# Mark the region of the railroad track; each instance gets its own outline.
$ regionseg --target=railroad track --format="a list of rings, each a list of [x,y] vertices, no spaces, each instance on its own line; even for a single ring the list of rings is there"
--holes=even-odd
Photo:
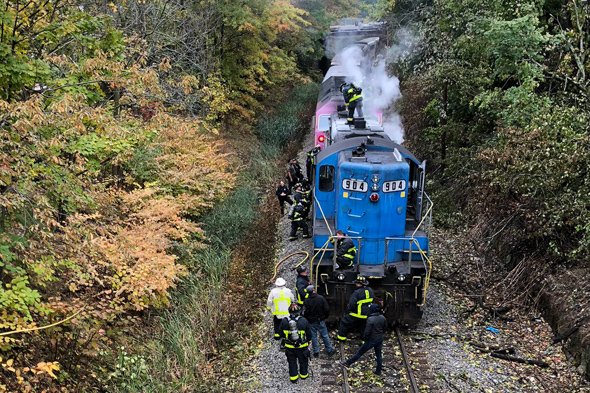
[[[372,372],[375,366],[374,354],[372,350],[366,353],[361,359],[350,368],[341,367],[338,363],[353,355],[361,344],[360,340],[351,339],[344,344],[338,343],[338,355],[330,359],[322,357],[311,361],[315,379],[319,378],[321,387],[319,391],[323,393],[333,392],[352,393],[377,393],[388,392],[401,393],[438,392],[436,381],[428,364],[426,353],[412,343],[408,346],[401,331],[397,328],[392,332],[387,334],[384,341],[383,356],[383,370],[381,376],[375,376]]]

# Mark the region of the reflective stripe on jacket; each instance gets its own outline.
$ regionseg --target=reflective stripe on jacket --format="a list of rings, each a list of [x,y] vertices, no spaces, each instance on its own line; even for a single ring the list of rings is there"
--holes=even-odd
[[[311,331],[310,326],[306,318],[301,316],[294,318],[290,316],[281,321],[280,329],[283,335],[282,336],[285,348],[296,349],[305,348],[309,346],[309,342],[311,339]],[[291,340],[290,335],[289,321],[296,320],[297,321],[298,340],[296,341]]]
[[[365,319],[368,317],[368,306],[372,303],[373,299],[372,291],[369,287],[364,289],[362,288],[353,293],[353,298],[356,294],[356,306],[354,310],[349,313],[349,315],[356,318]]]
[[[289,288],[281,287],[274,287],[271,291],[267,300],[267,306],[271,311],[274,316],[278,318],[282,318],[289,315],[289,308],[294,299],[293,293]]]

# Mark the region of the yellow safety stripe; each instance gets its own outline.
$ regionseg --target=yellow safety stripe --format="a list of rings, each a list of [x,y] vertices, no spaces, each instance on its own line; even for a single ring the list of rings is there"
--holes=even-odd
[[[361,319],[367,319],[368,316],[362,314],[362,305],[367,303],[371,303],[373,300],[373,298],[370,298],[369,291],[365,289],[365,294],[366,298],[362,300],[357,301],[357,313],[351,312],[348,314],[352,316]]]
[[[301,379],[305,379],[309,377],[309,374],[305,374],[303,375],[304,374],[299,374],[299,376]]]
[[[293,381],[297,380],[299,377],[299,375],[295,375],[297,376],[290,376],[290,380]]]
[[[295,291],[297,294],[297,303],[301,305],[305,302],[301,299],[300,293],[295,286]],[[304,292],[306,292],[304,299],[305,299],[309,298],[309,294],[304,288]]]
[[[343,341],[347,340],[347,338],[343,336],[337,335],[337,339],[341,341]]]
[[[295,349],[308,347],[309,344],[306,342],[299,346],[295,346],[287,343],[285,343],[285,346],[286,348]]]
[[[278,316],[287,316],[289,315],[288,306],[289,308],[291,302],[289,297],[285,295],[285,289],[281,289],[279,292],[279,297],[278,297],[274,299],[273,300],[275,307],[274,312],[273,310],[273,315]],[[279,308],[279,304],[284,301],[287,302],[287,310],[285,311],[280,311]]]
[[[363,97],[361,96],[363,95],[357,94],[359,95],[354,95],[354,96],[350,98],[349,103],[357,100]]]
[[[346,254],[343,255],[343,257],[348,258],[352,260],[355,258],[355,255],[349,254],[353,252],[356,254],[356,247],[352,247],[347,250]]]

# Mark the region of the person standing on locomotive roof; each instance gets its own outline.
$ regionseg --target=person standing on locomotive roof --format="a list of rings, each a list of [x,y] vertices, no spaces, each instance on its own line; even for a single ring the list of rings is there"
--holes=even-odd
[[[337,269],[349,269],[354,265],[354,261],[356,256],[356,248],[354,244],[353,240],[346,236],[346,234],[341,230],[336,230],[336,238],[333,238],[330,240],[333,244],[335,241]]]
[[[351,82],[349,83],[345,83],[340,86],[340,89],[343,94],[345,105],[348,109],[348,116],[347,120],[348,124],[353,124],[354,120],[354,114],[356,109],[358,117],[363,117],[362,99],[362,88],[356,86]]]
[[[292,291],[288,288],[285,287],[286,281],[280,277],[275,280],[275,287],[270,292],[267,301],[267,306],[271,311],[273,315],[274,335],[274,340],[279,340],[281,336],[279,327],[283,318],[289,316],[289,308],[295,301]]]
[[[310,283],[308,269],[306,265],[302,265],[297,267],[297,277],[295,286],[296,298],[297,303],[301,306],[304,304],[304,300],[310,295],[306,290]]]
[[[304,215],[305,209],[300,200],[298,202],[296,198],[296,202],[292,206],[288,217],[291,219],[291,230],[289,240],[298,240],[297,232],[300,227],[303,232],[303,238],[310,238],[308,227]]]
[[[358,329],[363,329],[369,314],[369,305],[373,302],[374,292],[369,286],[368,280],[364,276],[359,276],[354,282],[356,285],[356,289],[351,296],[347,309],[341,319],[338,330],[337,337],[338,341],[345,341],[349,332]]]
[[[294,204],[293,203],[293,202],[289,196],[291,193],[289,189],[285,184],[284,181],[280,181],[280,182],[275,192],[280,206],[281,215],[285,214],[284,213],[284,207],[286,201],[290,205]]]
[[[318,333],[321,337],[328,355],[330,357],[336,352],[329,337],[328,330],[325,321],[329,315],[329,306],[327,300],[316,292],[313,285],[309,285],[306,289],[306,291],[309,295],[304,302],[304,309],[303,314],[307,319],[310,324],[311,329],[311,333],[313,356],[317,358],[320,352],[319,341],[317,337]]]
[[[370,304],[369,309],[369,313],[362,337],[364,341],[363,345],[358,350],[354,356],[340,364],[343,366],[348,367],[361,358],[362,355],[372,348],[374,348],[376,360],[376,368],[373,374],[380,375],[382,370],[382,351],[384,335],[387,323],[385,316],[381,312],[381,307],[377,304]]]
[[[289,309],[290,315],[281,321],[280,329],[282,334],[282,344],[284,347],[288,363],[290,382],[297,383],[298,379],[307,379],[309,376],[309,343],[311,336],[311,331],[310,326],[306,318],[300,315],[300,307],[296,304],[292,304]]]

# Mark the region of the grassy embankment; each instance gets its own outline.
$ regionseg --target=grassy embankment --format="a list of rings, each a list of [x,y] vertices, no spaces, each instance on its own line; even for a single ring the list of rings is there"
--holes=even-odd
[[[230,143],[240,150],[240,165],[244,165],[237,186],[232,193],[203,218],[204,227],[210,243],[206,248],[192,252],[187,252],[182,256],[192,271],[174,295],[174,307],[160,316],[155,324],[155,335],[146,344],[140,344],[137,351],[140,355],[119,355],[120,377],[115,379],[117,391],[140,392],[224,391],[238,389],[241,363],[251,349],[250,343],[256,342],[250,329],[259,317],[264,277],[271,275],[276,226],[279,216],[275,207],[274,188],[275,182],[282,174],[285,153],[296,149],[308,128],[312,105],[317,93],[317,85],[310,84],[293,89],[289,101],[259,121],[254,135],[244,137],[235,135],[229,137]]]

